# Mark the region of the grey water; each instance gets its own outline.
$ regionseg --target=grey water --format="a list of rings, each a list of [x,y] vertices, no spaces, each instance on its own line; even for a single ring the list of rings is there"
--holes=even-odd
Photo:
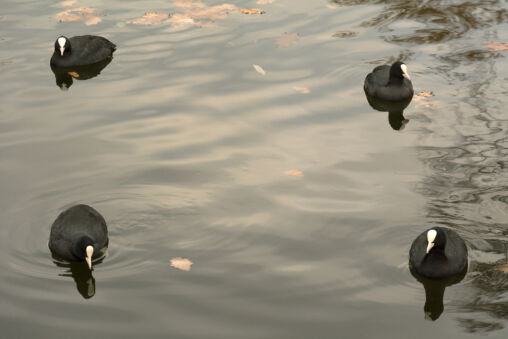
[[[81,22],[59,22],[54,16],[65,9],[58,1],[2,0],[0,19],[0,338],[354,338],[464,338],[482,336],[505,339],[508,334],[508,274],[501,269],[508,263],[508,106],[507,51],[489,49],[485,42],[508,43],[508,5],[506,1],[334,1],[278,0],[262,5],[253,0],[230,1],[238,8],[261,8],[266,14],[248,15],[232,10],[225,17],[209,20],[214,26],[136,25],[125,22],[151,11],[176,14],[189,10],[172,1],[79,0],[75,6],[95,7],[102,21],[91,26]],[[412,276],[407,264],[410,244],[417,235],[434,224],[452,228],[464,238],[469,248],[469,269],[463,279],[448,286],[431,286],[427,292],[442,297],[428,311],[424,285]],[[53,259],[47,245],[51,224],[62,210],[80,202],[94,206],[107,220],[111,239],[106,257],[90,271]],[[91,79],[73,78],[68,90],[62,92],[49,65],[54,40],[60,35],[97,34],[118,45],[113,60]],[[376,66],[397,60],[406,62],[416,92],[433,91],[431,98],[417,97],[398,115],[371,108],[362,90],[364,77]],[[172,267],[170,260],[179,256],[194,262],[189,272]],[[298,33],[298,39],[282,45],[277,39],[287,33]],[[207,6],[220,6],[223,1],[201,0]],[[260,65],[267,74],[258,74],[252,65]]]

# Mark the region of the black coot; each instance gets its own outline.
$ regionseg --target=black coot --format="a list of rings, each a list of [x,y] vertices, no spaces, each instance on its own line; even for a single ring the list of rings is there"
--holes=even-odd
[[[404,63],[397,61],[390,66],[388,65],[384,65],[374,68],[372,72],[367,75],[364,82],[364,90],[366,94],[381,100],[392,101],[400,101],[412,98],[413,94],[413,89],[411,81],[407,71],[407,67]]]
[[[449,277],[458,274],[467,269],[468,258],[467,247],[461,237],[455,232],[447,228],[435,227],[424,232],[417,237],[412,244],[409,254],[410,265],[414,271],[424,277],[435,279],[440,279]]]
[[[100,62],[112,56],[112,54],[116,49],[116,45],[103,37],[88,35],[78,36],[68,38],[61,36],[55,41],[54,50],[50,63],[52,66],[63,67],[83,66]]]
[[[76,205],[66,210],[60,214],[54,222],[51,228],[49,243],[49,247],[53,254],[63,259],[70,261],[86,261],[91,270],[92,265],[92,259],[101,255],[105,249],[108,243],[108,232],[106,223],[104,219],[96,210],[89,206],[85,205]]]

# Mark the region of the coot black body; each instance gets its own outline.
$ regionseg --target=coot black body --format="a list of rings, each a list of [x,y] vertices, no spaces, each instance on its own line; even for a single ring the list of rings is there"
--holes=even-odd
[[[384,65],[374,68],[372,72],[367,75],[364,82],[364,90],[366,94],[378,99],[389,101],[402,101],[412,98],[414,92],[410,78],[407,72],[407,67],[404,63],[397,61],[390,66],[388,65]]]
[[[55,41],[54,51],[50,63],[52,66],[63,67],[84,66],[100,62],[111,57],[113,53],[116,49],[116,45],[103,37],[90,35],[85,35],[83,36],[77,36],[69,38],[62,36]]]
[[[434,227],[424,232],[417,237],[412,244],[409,254],[410,265],[414,271],[424,277],[435,279],[443,279],[460,273],[467,269],[468,256],[466,244],[460,236],[451,229],[438,227]]]
[[[51,228],[49,243],[49,247],[53,254],[63,259],[70,261],[86,261],[91,270],[91,262],[92,258],[98,257],[108,244],[108,232],[106,223],[104,219],[96,210],[89,206],[85,205],[75,205],[60,214],[54,222]]]

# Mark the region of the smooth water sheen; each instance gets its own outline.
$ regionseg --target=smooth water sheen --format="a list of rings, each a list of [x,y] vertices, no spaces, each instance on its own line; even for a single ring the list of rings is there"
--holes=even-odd
[[[260,6],[255,0],[234,1],[237,8],[262,8],[264,15],[247,15],[234,11],[211,27],[138,26],[124,23],[149,11],[184,12],[171,1],[80,0],[77,5],[98,8],[102,22],[88,26],[81,22],[58,22],[53,16],[64,9],[57,1],[3,0],[0,23],[0,337],[5,338],[365,338],[466,338],[489,333],[489,338],[508,337],[508,273],[495,269],[507,264],[508,172],[507,52],[489,50],[483,42],[508,42],[508,5],[506,1],[338,1],[278,0]],[[424,286],[412,276],[407,265],[410,244],[417,235],[434,224],[455,229],[468,243],[470,262],[465,278],[444,291],[444,310],[435,321],[426,321]],[[89,204],[102,213],[109,225],[110,245],[104,261],[94,264],[94,272],[53,259],[47,246],[51,224],[61,211],[77,203]],[[54,40],[60,35],[98,34],[118,45],[113,61],[91,80],[75,79],[67,92],[59,89],[49,65]],[[375,66],[401,59],[407,64],[416,92],[433,91],[434,97],[414,99],[404,112],[406,128],[397,132],[390,126],[387,113],[371,109],[362,90],[364,78]],[[188,258],[194,263],[189,273],[169,266],[173,257]],[[288,47],[279,46],[276,39],[286,33],[298,33],[299,39]],[[202,0],[207,5],[221,5],[221,0]],[[285,175],[288,170],[302,171],[303,176]],[[252,64],[260,65],[267,75],[258,74]],[[311,93],[299,93],[294,87],[307,87]]]

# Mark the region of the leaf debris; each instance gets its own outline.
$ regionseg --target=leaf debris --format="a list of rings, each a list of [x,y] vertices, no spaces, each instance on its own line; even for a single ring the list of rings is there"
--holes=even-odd
[[[190,271],[193,262],[186,258],[179,257],[175,257],[170,260],[171,266],[178,269],[186,271]]]

